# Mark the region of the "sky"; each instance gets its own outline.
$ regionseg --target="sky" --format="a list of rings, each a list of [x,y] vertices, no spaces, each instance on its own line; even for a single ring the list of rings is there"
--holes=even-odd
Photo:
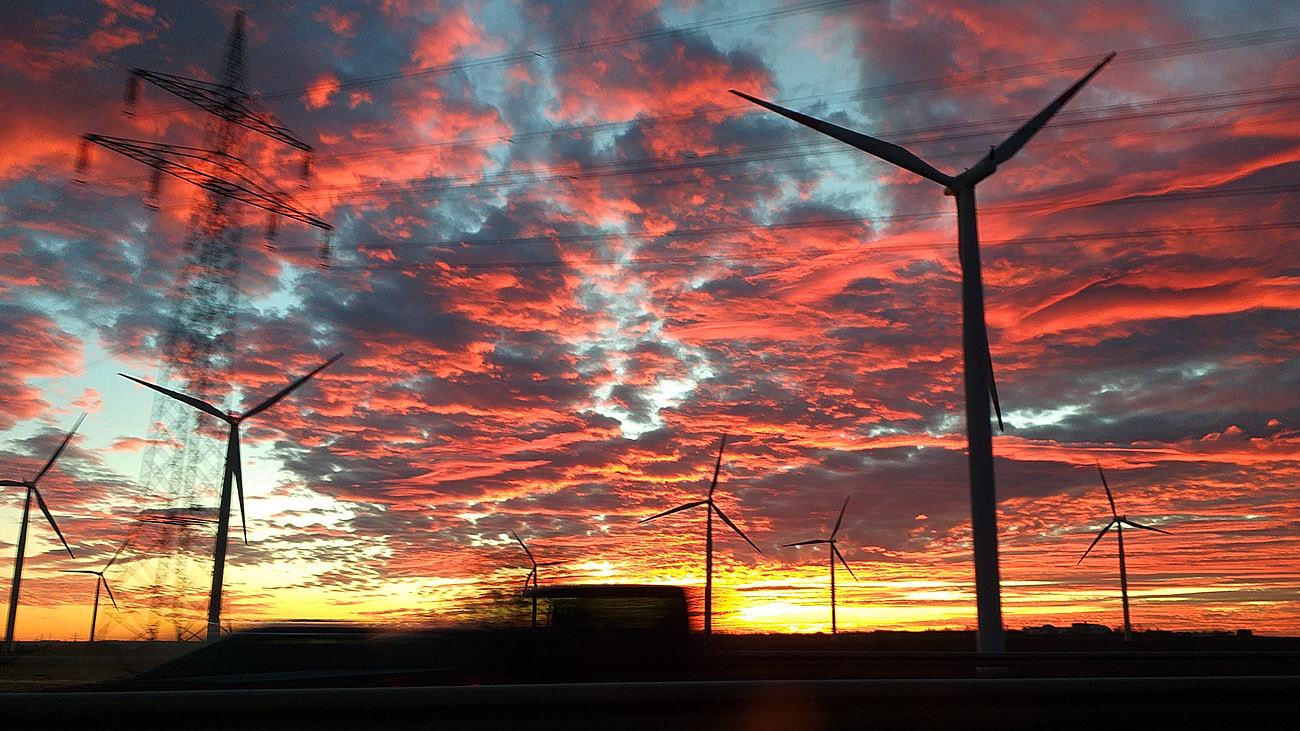
[[[1169,533],[1125,532],[1132,619],[1137,629],[1300,631],[1300,264],[1300,11],[1294,3],[1127,0],[1080,2],[638,0],[621,2],[249,1],[245,76],[259,104],[314,150],[308,188],[299,187],[299,151],[251,132],[230,150],[333,232],[285,219],[268,247],[265,211],[233,203],[228,238],[240,259],[232,324],[208,400],[245,410],[341,351],[343,358],[242,428],[247,544],[235,508],[222,621],[232,628],[292,618],[333,618],[391,625],[512,621],[529,564],[512,531],[544,562],[540,582],[704,584],[704,514],[697,508],[641,524],[640,519],[706,496],[721,436],[727,433],[716,502],[763,552],[717,525],[714,584],[715,632],[828,631],[829,574],[824,546],[779,547],[826,536],[848,497],[837,544],[858,578],[837,574],[840,630],[970,628],[975,625],[954,203],[941,188],[727,93],[735,88],[902,145],[947,173],[966,169],[1111,51],[1118,54],[1038,136],[978,188],[987,323],[1006,431],[994,436],[1004,625],[1122,623],[1114,534],[1079,560],[1110,515],[1097,467],[1103,468],[1121,515]],[[102,599],[98,636],[126,639],[196,631],[205,612],[214,530],[208,523],[170,531],[139,518],[176,505],[216,507],[218,484],[150,479],[144,461],[172,448],[152,429],[153,393],[117,375],[167,379],[160,343],[180,301],[193,212],[207,194],[166,177],[151,209],[149,167],[96,145],[78,174],[79,139],[86,133],[205,148],[206,114],[158,86],[144,83],[133,116],[122,114],[130,69],[214,81],[236,10],[232,2],[67,1],[5,4],[0,17],[0,479],[30,479],[83,412],[87,420],[40,488],[76,559],[33,509],[16,633],[18,638],[86,638],[96,577],[128,538],[107,576],[117,607]],[[12,576],[24,490],[0,490],[0,577]],[[221,454],[215,421],[204,415],[207,450]]]

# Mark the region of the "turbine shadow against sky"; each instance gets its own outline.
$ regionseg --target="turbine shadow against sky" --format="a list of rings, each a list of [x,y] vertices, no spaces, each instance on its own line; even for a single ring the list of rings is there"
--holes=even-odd
[[[706,506],[706,543],[705,556],[706,566],[704,616],[704,633],[707,637],[711,632],[712,606],[713,536],[713,515],[716,513],[734,533],[738,535],[757,551],[762,552],[727,515],[717,505],[714,500],[714,493],[718,483],[721,461],[727,438],[727,434],[722,434],[714,471],[706,499],[685,504],[640,520],[637,523],[645,523],[674,513],[691,509],[701,506]]]
[[[836,603],[835,560],[839,560],[854,579],[858,579],[836,545],[836,537],[840,528],[849,499],[847,495],[829,537],[825,539],[815,539],[786,544],[781,547],[825,544],[829,546],[830,594],[831,622],[832,634],[837,634]]]
[[[0,479],[0,487],[25,487],[26,491],[10,593],[5,636],[5,650],[10,653],[13,649],[15,623],[20,592],[21,576],[25,555],[32,498],[35,497],[40,510],[71,558],[76,558],[49,510],[37,486],[38,482],[54,465],[80,427],[85,418],[83,414],[35,476],[28,480]]]
[[[227,423],[229,428],[219,507],[218,526],[214,550],[214,563],[208,609],[207,636],[210,641],[220,636],[220,620],[222,593],[232,496],[231,492],[232,480],[237,486],[244,540],[247,544],[246,512],[244,508],[244,488],[238,427],[246,420],[270,408],[307,381],[343,356],[339,353],[244,413],[227,413],[207,402],[124,374],[122,376],[209,414]]]
[[[1114,526],[1117,538],[1123,612],[1123,636],[1126,641],[1132,640],[1125,554],[1123,535],[1123,526],[1128,525],[1132,527],[1169,535],[1168,531],[1134,522],[1117,513],[1115,502],[1099,462],[1097,466],[1113,518],[1101,529],[1075,565],[1080,564],[1108,531]]]
[[[1002,428],[1001,407],[998,403],[986,323],[976,217],[975,186],[995,172],[998,166],[1013,157],[1073,96],[1115,56],[1113,52],[973,166],[956,176],[946,175],[903,147],[799,113],[732,89],[732,93],[943,186],[945,194],[956,198],[962,301],[962,335],[969,474],[978,622],[978,648],[986,653],[1005,651],[997,539],[997,511],[989,405],[991,397]]]

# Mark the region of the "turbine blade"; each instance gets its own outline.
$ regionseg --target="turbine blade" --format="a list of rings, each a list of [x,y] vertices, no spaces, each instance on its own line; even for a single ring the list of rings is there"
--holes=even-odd
[[[722,436],[719,451],[715,465],[715,469],[709,491],[709,497],[711,499],[717,484],[720,470],[721,461],[725,445],[727,436],[724,432]]]
[[[1147,530],[1162,533],[1168,535],[1172,535],[1170,532],[1157,528],[1137,523],[1122,517],[1121,522],[1122,522],[1133,527]]]
[[[338,353],[312,371],[301,377],[277,393],[241,416],[240,420],[249,418],[269,408],[321,371],[342,357],[344,353]]]
[[[835,555],[839,559],[841,563],[849,572],[852,578],[856,581],[858,580],[845,558],[836,546],[832,545],[832,549]]]
[[[1098,461],[1097,466],[1112,512],[1113,517],[1118,518],[1117,512],[1113,497],[1099,462]]]
[[[554,561],[550,562],[543,562],[536,565],[539,567],[547,567],[556,566],[568,563],[568,561]]]
[[[1000,403],[997,391],[996,381],[988,338],[986,322],[982,328],[984,336],[984,345],[988,362],[989,386],[989,391],[1000,432],[1005,432]]]
[[[61,573],[72,573],[93,574],[97,575],[101,573],[93,570],[62,570]]]
[[[4,479],[6,480],[0,480],[0,486],[9,487],[28,487],[30,486],[28,482],[12,480]]]
[[[244,487],[242,472],[242,462],[237,425],[233,424],[230,435],[232,462],[226,467],[232,471],[236,485],[243,533],[244,543],[248,545],[246,522]]]
[[[49,510],[38,489],[33,485],[31,489],[37,500],[40,509],[51,526],[53,528],[71,557],[76,558]]]
[[[991,151],[989,155],[997,165],[1011,158],[1034,135],[1090,80],[1116,55],[1113,51],[1084,76],[1065,91],[1019,129]]]
[[[527,591],[531,581],[535,585],[536,570],[535,566],[526,577],[525,582],[524,591]]]
[[[818,544],[828,544],[832,542],[825,539],[817,539],[785,544],[780,547],[791,547]]]
[[[847,495],[831,534],[832,539],[835,537],[841,525],[849,499]]]
[[[510,533],[521,546],[525,552],[532,563],[533,563],[536,567],[537,563],[534,557],[531,553],[526,545],[514,531]]]
[[[231,417],[214,406],[198,399],[151,383],[119,372],[119,375],[187,404],[199,410],[212,415],[226,422],[231,422]]]
[[[104,567],[103,571],[107,571],[118,558],[127,545],[131,542],[131,538],[129,535],[122,543],[110,560]]]
[[[82,414],[78,419],[72,429],[65,437],[60,445],[38,473],[32,480],[33,486],[46,474],[64,450],[81,425],[85,418],[85,414]]]
[[[701,500],[679,506],[669,510],[659,513],[638,521],[638,523],[643,523],[674,513],[707,504],[709,500]]]
[[[846,143],[860,150],[942,185],[947,186],[953,182],[954,178],[938,170],[913,153],[900,146],[791,110],[733,89],[732,93],[822,133]]]
[[[118,605],[117,605],[114,597],[106,579],[101,575],[99,579],[107,593],[115,609],[118,609]]]
[[[716,504],[710,503],[710,506],[726,524],[758,552],[762,553],[761,549],[748,538],[725,514]]]
[[[1076,564],[1076,565],[1081,564],[1082,561],[1101,539],[1112,526],[1116,524],[1114,520],[1109,523],[1099,532],[1090,546],[1084,553]]]

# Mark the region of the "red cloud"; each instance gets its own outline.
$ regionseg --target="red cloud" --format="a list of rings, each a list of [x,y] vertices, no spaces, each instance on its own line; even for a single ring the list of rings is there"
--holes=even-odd
[[[340,87],[339,80],[332,72],[322,72],[308,88],[303,100],[308,109],[320,109],[328,105]]]

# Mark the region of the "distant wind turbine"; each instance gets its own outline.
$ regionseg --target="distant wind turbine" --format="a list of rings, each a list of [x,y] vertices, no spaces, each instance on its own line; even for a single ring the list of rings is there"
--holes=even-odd
[[[975,186],[1013,156],[1035,134],[1116,54],[1112,53],[973,166],[956,176],[943,173],[905,148],[771,103],[735,90],[730,92],[904,169],[944,186],[945,194],[955,197],[958,220],[958,244],[962,283],[962,331],[969,471],[978,622],[978,649],[982,652],[1004,652],[1005,640],[1001,616],[996,520],[997,514],[989,405],[990,397],[1002,427],[986,327],[977,230]]]
[[[714,502],[714,493],[718,480],[722,456],[727,436],[723,434],[711,484],[706,499],[688,503],[638,521],[638,523],[644,523],[674,513],[706,505],[706,574],[704,620],[704,632],[706,636],[711,634],[711,601],[713,554],[713,518],[714,512],[739,536],[760,553],[761,551],[725,514]]]
[[[830,572],[830,598],[832,629],[832,634],[837,634],[836,611],[835,561],[837,557],[856,582],[856,577],[851,568],[838,549],[836,542],[836,536],[841,525],[849,498],[847,496],[829,538],[809,540],[784,545],[781,547],[790,547],[819,544],[828,544],[830,548],[829,564]]]
[[[564,561],[538,562],[526,545],[516,533],[512,531],[511,534],[524,550],[531,563],[531,570],[525,581],[524,588],[527,593],[530,582],[532,586],[532,627],[537,627],[537,614],[538,568],[556,566],[565,563]]]
[[[34,478],[25,481],[13,480],[0,480],[0,486],[15,487],[26,487],[26,495],[18,542],[9,602],[5,640],[5,648],[7,652],[13,652],[14,634],[22,571],[24,562],[31,504],[34,496],[40,509],[71,557],[76,558],[37,488],[37,483],[52,467],[77,431],[85,418],[84,413]]]
[[[1131,521],[1125,516],[1120,516],[1117,512],[1114,500],[1099,462],[1097,466],[1106,493],[1112,514],[1112,519],[1097,535],[1076,565],[1079,565],[1112,526],[1116,529],[1118,544],[1122,600],[1124,620],[1124,641],[1132,641],[1124,546],[1122,527],[1126,524],[1132,527],[1171,535],[1166,531]]]
[[[230,426],[223,476],[214,559],[213,578],[209,601],[207,639],[214,640],[220,636],[220,614],[225,560],[226,556],[232,496],[231,491],[232,477],[237,486],[245,544],[247,537],[242,468],[240,452],[239,427],[242,422],[268,409],[322,370],[341,358],[343,354],[339,352],[314,370],[298,379],[277,393],[241,415],[233,412],[227,413],[204,401],[124,374],[119,375],[187,404],[226,422]]]
[[[91,574],[97,576],[95,597],[90,630],[89,641],[93,642],[95,638],[97,616],[101,593],[101,589],[106,592],[115,609],[118,608],[108,583],[105,577],[105,573],[119,557],[122,551],[130,541],[129,536],[120,546],[102,570],[68,570],[64,573],[74,573]]]

